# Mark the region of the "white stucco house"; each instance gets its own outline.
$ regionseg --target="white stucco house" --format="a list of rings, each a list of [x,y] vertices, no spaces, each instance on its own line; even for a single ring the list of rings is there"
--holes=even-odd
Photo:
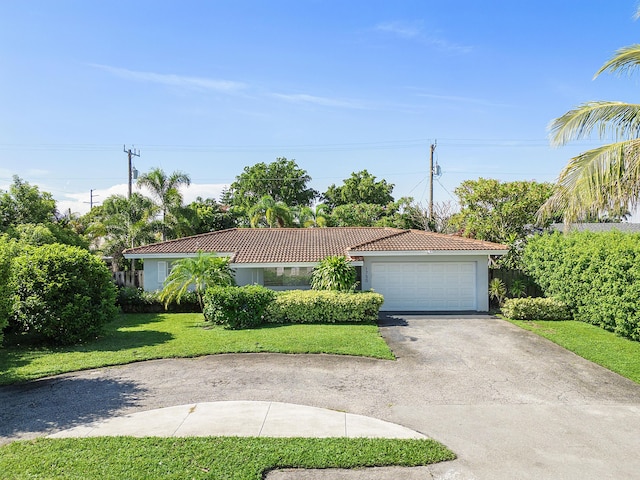
[[[229,257],[238,285],[257,284],[276,289],[309,288],[309,278],[314,266],[328,255],[346,255],[357,269],[359,282],[363,291],[371,289],[383,295],[385,300],[382,311],[487,311],[489,306],[488,295],[488,257],[507,253],[507,246],[456,236],[423,231],[376,227],[337,227],[333,228],[237,228],[213,232],[124,250],[125,259],[144,259],[144,290],[151,291],[161,289],[172,263],[177,259],[194,255],[201,251]]]

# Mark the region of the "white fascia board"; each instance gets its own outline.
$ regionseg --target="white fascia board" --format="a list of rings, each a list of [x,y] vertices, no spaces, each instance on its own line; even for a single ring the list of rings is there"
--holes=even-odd
[[[165,259],[175,259],[191,257],[196,257],[198,253],[161,253],[139,254],[124,254],[124,258],[129,259],[156,259],[160,260]],[[216,252],[215,255],[217,257],[231,257],[236,253],[232,252]]]
[[[319,262],[280,262],[276,263],[234,263],[230,264],[231,267],[236,268],[265,268],[288,267],[313,267],[317,266]],[[364,261],[352,261],[350,265],[357,266],[362,266]]]
[[[505,255],[509,250],[424,250],[422,251],[350,251],[349,254],[353,256],[373,257],[382,256],[464,256],[472,256],[495,255]]]

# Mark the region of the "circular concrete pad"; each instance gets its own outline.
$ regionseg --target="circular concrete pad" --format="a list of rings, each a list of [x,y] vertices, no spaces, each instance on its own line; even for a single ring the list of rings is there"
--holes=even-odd
[[[51,438],[110,436],[161,436],[165,437],[212,436],[291,437],[332,437],[407,438],[420,439],[428,437],[415,431],[396,424],[365,416],[308,406],[277,402],[255,401],[221,401],[198,403],[162,408],[120,416],[82,425],[50,435]]]

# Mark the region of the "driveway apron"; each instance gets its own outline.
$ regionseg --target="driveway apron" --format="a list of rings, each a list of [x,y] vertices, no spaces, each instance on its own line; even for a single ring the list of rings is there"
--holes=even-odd
[[[210,356],[192,359],[166,359],[63,375],[0,389],[0,442],[45,435],[116,415],[191,403],[233,400],[273,401],[319,407],[374,417],[410,428],[443,442],[459,455],[457,461],[421,468],[369,469],[362,471],[270,472],[268,479],[310,478],[495,479],[640,479],[640,386],[581,358],[533,334],[499,319],[483,316],[448,316],[390,315],[381,320],[381,332],[396,355],[397,361],[326,355],[239,354]]]

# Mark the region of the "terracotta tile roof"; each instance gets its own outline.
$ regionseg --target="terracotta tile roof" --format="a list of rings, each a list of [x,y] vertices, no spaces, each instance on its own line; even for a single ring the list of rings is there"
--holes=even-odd
[[[329,255],[349,255],[350,250],[380,251],[451,250],[505,250],[505,246],[457,237],[426,232],[377,227],[336,227],[334,228],[266,228],[250,229],[238,228],[219,231],[128,249],[123,252],[127,255],[170,254],[205,252],[233,253],[233,263],[290,263],[317,262]]]

